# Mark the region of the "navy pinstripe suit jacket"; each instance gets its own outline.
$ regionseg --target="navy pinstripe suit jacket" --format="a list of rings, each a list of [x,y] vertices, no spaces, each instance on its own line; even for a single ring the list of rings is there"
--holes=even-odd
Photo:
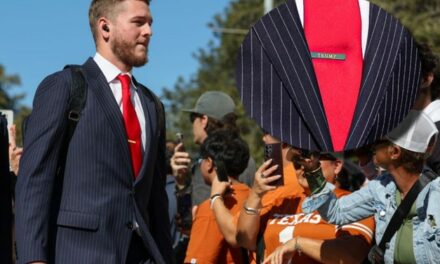
[[[69,71],[61,71],[47,77],[40,85],[34,98],[33,111],[29,119],[25,137],[24,148],[16,190],[17,195],[16,208],[16,226],[19,263],[40,260],[58,263],[123,263],[126,259],[133,230],[128,229],[135,215],[140,227],[143,240],[154,263],[171,263],[172,250],[169,232],[167,197],[165,190],[165,128],[159,126],[155,103],[150,93],[139,92],[146,87],[139,87],[138,92],[144,110],[146,122],[146,148],[140,173],[134,183],[129,151],[121,112],[103,74],[93,60],[89,59],[83,66],[87,87],[87,100],[82,115],[71,140],[67,154],[66,166],[63,179],[56,179],[56,170],[67,122],[66,113],[71,77]]]
[[[304,32],[294,0],[289,0],[261,18],[251,29],[241,46],[237,60],[237,87],[248,115],[255,119],[264,130],[283,141],[300,148],[314,150],[333,151],[328,125]],[[370,3],[369,29],[361,87],[348,138],[344,150],[357,148],[373,142],[383,136],[393,128],[404,118],[415,101],[420,81],[420,62],[417,49],[411,36],[397,20],[375,5]]]

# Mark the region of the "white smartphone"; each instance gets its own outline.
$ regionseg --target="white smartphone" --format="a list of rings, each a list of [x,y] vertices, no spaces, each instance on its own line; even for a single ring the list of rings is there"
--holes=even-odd
[[[9,139],[11,138],[10,129],[11,127],[14,123],[14,114],[13,110],[7,109],[0,109],[0,113],[6,116]]]

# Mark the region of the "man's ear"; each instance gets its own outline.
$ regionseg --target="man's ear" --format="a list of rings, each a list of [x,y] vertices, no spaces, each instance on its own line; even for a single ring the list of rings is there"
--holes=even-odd
[[[209,173],[212,173],[215,169],[214,163],[212,159],[208,157],[206,160],[208,168]]]
[[[400,158],[402,151],[400,147],[396,145],[392,145],[390,146],[389,147],[389,152],[391,160],[396,160]]]
[[[338,175],[341,171],[343,166],[343,162],[341,160],[337,159],[338,160],[334,161],[335,166],[335,170],[334,171],[335,175]]]
[[[107,18],[103,17],[102,16],[99,20],[98,18],[97,28],[98,26],[97,30],[99,33],[99,37],[102,37],[106,41],[108,40],[110,35],[111,29],[111,23]]]
[[[436,145],[438,135],[433,135],[435,136],[432,136],[428,144],[428,145],[427,149],[425,153],[427,153],[427,155],[431,155],[433,150]]]
[[[431,72],[426,75],[426,76],[422,78],[422,82],[421,89],[430,87],[433,81],[434,77],[434,73],[432,72]]]
[[[201,118],[201,122],[203,126],[204,130],[207,126],[208,122],[208,117],[207,115],[203,115]]]

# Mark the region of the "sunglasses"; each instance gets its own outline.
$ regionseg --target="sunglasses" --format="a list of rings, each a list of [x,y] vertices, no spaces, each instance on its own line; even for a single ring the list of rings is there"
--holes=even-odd
[[[392,143],[388,140],[384,139],[380,139],[378,140],[372,144],[371,148],[371,152],[372,150],[373,152],[377,149],[376,148],[388,146],[392,145]]]
[[[189,119],[190,117],[190,122],[192,123],[194,122],[196,118],[201,118],[203,115],[196,113],[190,113]]]

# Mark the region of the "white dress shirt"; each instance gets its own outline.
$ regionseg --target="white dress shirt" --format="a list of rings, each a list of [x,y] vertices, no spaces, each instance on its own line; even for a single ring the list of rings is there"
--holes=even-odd
[[[368,38],[369,22],[369,7],[370,3],[366,0],[358,0],[359,2],[360,11],[362,27],[361,31],[362,33],[362,52],[364,58],[365,56],[365,52]],[[303,27],[304,27],[304,0],[297,0],[293,2],[297,3],[296,4],[300,19]]]
[[[121,72],[118,68],[102,56],[97,52],[93,58],[104,75],[108,83],[122,114],[123,113],[122,94],[122,89],[121,84],[117,77],[120,74],[128,74],[132,78],[131,72],[125,73]],[[142,151],[145,152],[146,136],[146,128],[145,126],[146,122],[144,113],[139,96],[137,92],[138,88],[134,84],[132,79],[130,90],[131,100],[138,118],[140,124],[141,130]]]

